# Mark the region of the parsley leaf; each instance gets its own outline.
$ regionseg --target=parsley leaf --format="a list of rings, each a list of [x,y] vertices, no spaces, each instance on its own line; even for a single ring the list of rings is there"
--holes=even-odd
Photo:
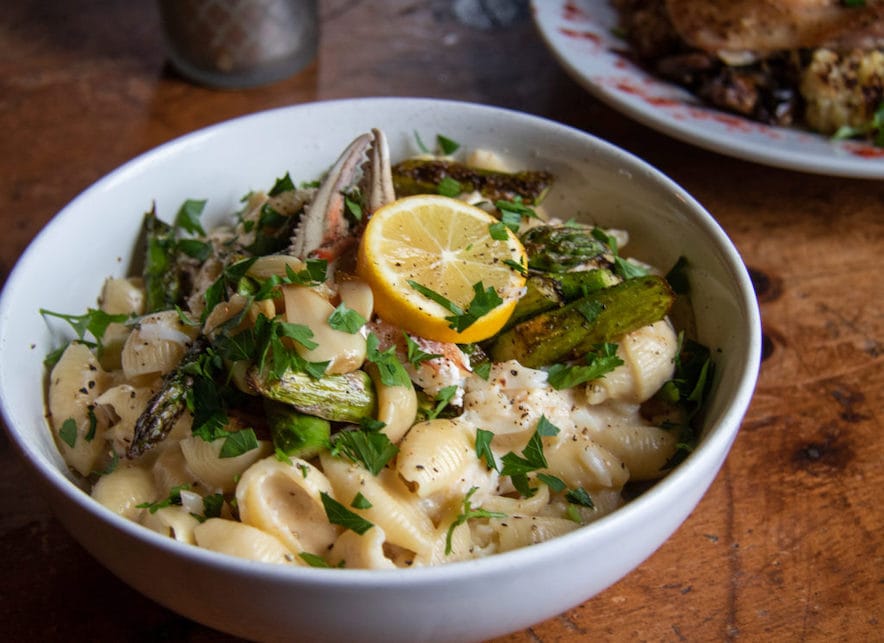
[[[340,303],[327,320],[331,328],[351,334],[358,333],[367,321],[364,317],[354,310],[350,309],[344,303]]]
[[[559,428],[550,422],[546,417],[542,415],[534,432],[520,456],[512,452],[508,452],[501,459],[502,467],[500,471],[501,475],[510,476],[514,486],[522,496],[529,497],[534,494],[528,483],[527,474],[549,466],[543,452],[542,436],[550,437],[559,434]]]
[[[185,484],[173,486],[170,491],[169,495],[164,499],[156,502],[147,502],[136,505],[137,508],[143,508],[148,509],[151,514],[155,513],[160,509],[174,505],[182,505],[181,495],[181,491],[190,490],[190,484],[185,483]]]
[[[351,530],[361,535],[373,527],[372,523],[351,511],[330,496],[325,492],[320,492],[321,499],[329,522]]]
[[[203,519],[206,519],[216,517],[220,518],[224,502],[224,496],[220,493],[214,493],[203,497]]]
[[[506,241],[509,237],[506,226],[501,222],[498,221],[489,225],[489,233],[492,239],[499,241]]]
[[[78,429],[76,421],[72,418],[67,418],[62,424],[58,432],[59,436],[69,447],[74,448],[75,446],[78,435]]]
[[[451,327],[460,333],[480,318],[504,302],[493,287],[484,288],[481,281],[473,285],[474,295],[464,314],[445,318],[451,322]]]
[[[219,458],[230,458],[239,456],[259,447],[256,435],[253,429],[249,428],[230,433],[225,440],[219,453]]]
[[[591,230],[591,234],[594,238],[608,246],[613,256],[614,264],[614,272],[619,276],[625,280],[646,275],[649,273],[645,268],[620,257],[618,245],[616,238],[609,234],[599,227],[595,227]]]
[[[357,493],[350,505],[352,507],[358,509],[367,509],[373,506],[369,500],[363,496],[361,492],[357,492]]]
[[[435,419],[448,404],[458,391],[458,385],[450,385],[442,388],[440,390],[436,396],[435,400],[437,403],[435,407],[427,412],[427,420]]]
[[[200,217],[204,209],[207,202],[206,200],[199,200],[187,199],[180,207],[176,215],[174,222],[175,227],[179,228],[193,234],[197,234],[205,236],[205,232],[200,223]]]
[[[390,441],[386,434],[379,431],[355,430],[345,430],[337,433],[332,443],[331,454],[337,457],[342,455],[354,462],[364,465],[373,475],[377,475],[398,452],[398,447]]]
[[[417,342],[407,333],[403,331],[403,335],[406,343],[407,357],[408,361],[414,366],[417,367],[421,362],[430,360],[442,356],[441,354],[434,354],[428,353],[422,350]]]
[[[305,551],[306,552],[301,552],[297,555],[311,567],[320,568],[330,568],[330,566],[324,559],[319,556]]]
[[[411,380],[406,370],[396,355],[395,347],[391,346],[383,351],[379,350],[380,339],[373,333],[369,333],[367,340],[366,359],[377,366],[381,381],[388,386],[411,386]]]
[[[277,178],[273,186],[268,193],[269,197],[274,197],[286,191],[294,191],[295,187],[290,175],[287,171],[284,176],[280,178]]]
[[[475,444],[476,454],[479,459],[484,459],[488,468],[499,472],[500,470],[490,446],[494,436],[493,432],[481,428],[476,430],[476,439]]]
[[[587,354],[584,365],[578,365],[554,364],[547,369],[548,383],[554,388],[559,390],[572,387],[602,377],[624,363],[616,354],[618,344],[606,343],[595,347],[595,351]]]
[[[566,484],[558,477],[543,473],[539,473],[537,476],[538,480],[546,484],[552,492],[561,492],[566,488]]]
[[[441,134],[437,134],[436,138],[436,142],[439,149],[444,155],[450,155],[457,151],[460,147],[459,143]]]
[[[67,322],[72,327],[80,341],[88,346],[102,348],[103,337],[110,323],[124,323],[129,320],[129,316],[125,314],[111,315],[99,309],[89,308],[84,315],[68,315],[40,308],[39,311],[41,315],[59,318]],[[85,339],[87,333],[91,334],[96,342],[90,342]]]
[[[453,198],[459,195],[462,191],[461,183],[450,177],[446,176],[440,180],[437,186],[437,193],[443,196]]]
[[[473,508],[471,502],[471,497],[479,488],[474,486],[468,492],[464,498],[463,503],[463,510],[449,526],[446,535],[446,540],[445,555],[449,555],[452,551],[452,540],[455,529],[469,520],[477,518],[507,518],[506,514],[499,512],[494,512],[479,508]]]
[[[512,201],[502,200],[495,201],[494,205],[502,213],[502,219],[505,219],[508,215],[518,217],[515,232],[518,228],[521,218],[539,218],[536,212],[529,206],[525,204],[521,196],[516,195]]]
[[[582,506],[594,509],[595,507],[591,497],[583,487],[578,487],[578,488],[570,490],[566,493],[566,499],[570,502]]]

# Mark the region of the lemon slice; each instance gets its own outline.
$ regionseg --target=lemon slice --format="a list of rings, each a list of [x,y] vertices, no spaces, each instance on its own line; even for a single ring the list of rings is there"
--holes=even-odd
[[[470,343],[491,337],[505,324],[523,290],[526,279],[518,267],[528,265],[525,249],[514,233],[485,211],[459,200],[437,195],[418,195],[399,199],[377,210],[367,224],[359,246],[356,272],[372,287],[376,312],[385,320],[419,336],[443,342]],[[481,291],[492,296],[482,301],[476,295]]]

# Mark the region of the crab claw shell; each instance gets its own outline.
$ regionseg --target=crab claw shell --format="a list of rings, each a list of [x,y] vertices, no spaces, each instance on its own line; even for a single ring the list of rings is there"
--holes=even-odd
[[[395,193],[393,185],[391,164],[388,144],[384,134],[380,129],[372,129],[373,142],[370,149],[369,170],[366,175],[369,180],[368,192],[368,215],[372,214],[381,207],[395,200]]]
[[[306,210],[294,233],[289,253],[303,259],[323,246],[332,246],[336,241],[346,239],[349,226],[344,213],[344,191],[355,182],[362,160],[372,143],[373,139],[371,134],[365,133],[351,142],[329,171]]]

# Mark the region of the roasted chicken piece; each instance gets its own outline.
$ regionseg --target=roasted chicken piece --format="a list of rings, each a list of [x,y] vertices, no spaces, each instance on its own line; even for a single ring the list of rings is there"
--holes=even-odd
[[[845,0],[611,0],[621,15],[621,24],[639,61],[656,75],[683,86],[711,105],[769,124],[806,126],[829,135],[845,127],[874,134],[875,115],[884,102],[884,0],[851,1]]]
[[[842,0],[665,0],[666,10],[675,30],[688,45],[708,52],[750,52],[758,58],[785,50],[824,47],[838,50],[871,49],[884,45],[884,3],[880,0],[868,0],[854,7]]]

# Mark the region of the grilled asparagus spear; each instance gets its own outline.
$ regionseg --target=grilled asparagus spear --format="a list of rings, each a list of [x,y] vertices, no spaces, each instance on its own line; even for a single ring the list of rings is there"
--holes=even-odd
[[[582,296],[616,284],[618,279],[607,268],[594,270],[563,273],[534,274],[526,280],[526,292],[518,301],[506,327],[508,328],[535,315],[561,306]]]
[[[599,259],[610,250],[608,246],[592,236],[591,228],[575,225],[543,225],[530,228],[519,236],[529,257],[528,264],[529,269],[547,272],[565,272],[593,260]]]
[[[376,410],[376,395],[370,376],[363,371],[358,370],[343,374],[328,375],[315,379],[308,374],[287,369],[278,380],[262,375],[258,367],[251,367],[247,373],[246,380],[251,388],[268,399],[287,404],[303,413],[332,421],[358,423],[361,418],[374,417]]]
[[[392,169],[393,182],[397,197],[418,194],[436,193],[439,185],[445,178],[459,182],[462,192],[477,191],[491,201],[503,200],[512,201],[519,196],[527,205],[536,205],[541,201],[552,185],[554,178],[552,174],[544,171],[525,171],[510,173],[474,168],[458,162],[432,159],[409,159],[395,165]]]
[[[157,218],[155,207],[145,214],[143,225],[145,241],[145,256],[143,274],[145,289],[145,313],[171,309],[179,302],[181,285],[179,271],[176,258],[177,250],[175,229]]]
[[[171,430],[178,419],[186,409],[186,394],[193,386],[194,376],[189,373],[188,367],[200,359],[208,345],[208,339],[200,335],[193,343],[176,368],[165,377],[161,388],[151,399],[135,423],[133,440],[127,451],[127,458],[138,457],[162,440]]]
[[[665,279],[649,275],[629,280],[592,293],[560,308],[539,314],[501,333],[489,348],[490,356],[496,361],[517,360],[525,366],[534,368],[578,357],[592,349],[595,345],[616,340],[620,336],[661,319],[666,315],[674,300],[674,295]]]

